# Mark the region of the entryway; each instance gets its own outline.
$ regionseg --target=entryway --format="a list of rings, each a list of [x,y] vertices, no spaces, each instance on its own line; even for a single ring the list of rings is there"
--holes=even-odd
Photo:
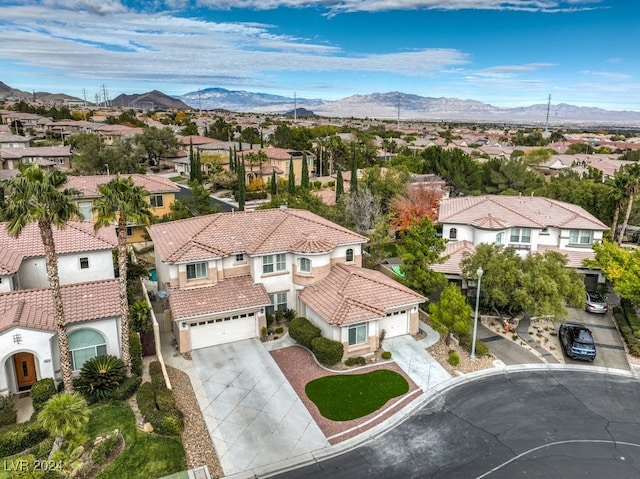
[[[18,391],[24,391],[30,389],[33,384],[37,381],[37,377],[34,354],[26,352],[22,352],[14,354],[13,359]]]

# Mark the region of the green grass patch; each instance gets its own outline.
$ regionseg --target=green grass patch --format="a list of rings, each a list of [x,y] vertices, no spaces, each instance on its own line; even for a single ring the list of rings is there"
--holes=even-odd
[[[378,370],[363,374],[343,375],[336,375],[319,378],[308,383],[305,388],[305,393],[316,405],[323,416],[334,421],[345,421],[360,418],[378,410],[392,398],[403,395],[409,391],[409,385],[405,378],[396,372],[388,370]]]
[[[135,425],[135,416],[129,406],[120,402],[114,402],[96,405],[92,409],[88,429],[89,437],[93,438],[110,432],[117,428],[121,431],[125,439],[125,448],[115,461],[98,474],[97,479],[146,479],[150,477],[159,477],[178,472],[186,469],[186,461],[181,439],[151,435],[138,430]]]

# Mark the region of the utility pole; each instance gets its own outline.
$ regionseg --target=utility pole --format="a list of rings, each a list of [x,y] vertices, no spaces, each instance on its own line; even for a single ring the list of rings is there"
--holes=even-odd
[[[297,123],[297,101],[296,92],[294,92],[294,124]]]
[[[400,131],[400,97],[398,94],[397,111],[397,130]]]
[[[548,138],[550,135],[548,130],[549,120],[550,109],[551,99],[551,94],[548,95],[548,100],[546,116],[545,127],[543,134],[543,138]]]

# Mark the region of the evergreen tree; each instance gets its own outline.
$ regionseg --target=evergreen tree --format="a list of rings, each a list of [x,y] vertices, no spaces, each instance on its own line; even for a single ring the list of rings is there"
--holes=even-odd
[[[194,180],[199,184],[201,184],[203,179],[202,171],[201,158],[201,154],[199,150],[196,151],[196,156],[195,161],[196,171]]]
[[[275,170],[272,171],[271,180],[271,195],[273,196],[277,195],[277,177],[275,171]]]
[[[191,139],[190,141],[189,154],[190,174],[190,178],[189,176],[190,181],[194,181],[196,178],[196,172],[197,168],[196,161],[196,157],[194,153],[193,145]]]
[[[238,207],[240,211],[244,211],[245,206],[246,192],[246,180],[244,160],[242,160],[238,165],[238,192],[237,197],[238,203]]]
[[[231,148],[230,146],[229,149],[229,168],[230,172],[234,172],[235,170],[234,157],[234,153]]]
[[[310,187],[309,176],[308,163],[307,159],[306,154],[303,154],[302,164],[301,183],[301,189],[305,191],[308,191]]]
[[[295,177],[293,164],[293,160],[290,160],[289,165],[288,186],[288,194],[293,196],[294,194],[295,196]]]
[[[351,168],[350,191],[351,195],[357,192],[358,191],[357,164],[355,152],[355,149],[354,151]]]
[[[336,203],[338,203],[339,199],[344,192],[344,185],[343,178],[341,170],[337,170],[337,176],[335,188],[336,196]]]

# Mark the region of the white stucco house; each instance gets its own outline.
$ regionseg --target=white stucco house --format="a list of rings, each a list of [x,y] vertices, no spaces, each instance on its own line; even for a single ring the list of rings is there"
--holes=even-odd
[[[277,310],[294,309],[321,328],[325,337],[343,342],[346,356],[367,354],[377,350],[380,333],[384,329],[387,337],[418,332],[418,306],[425,298],[378,272],[362,268],[362,245],[367,242],[366,238],[308,211],[281,208],[247,212],[223,213],[153,225],[148,230],[154,244],[159,288],[168,292],[168,312],[179,350],[185,352],[203,347],[251,338],[258,338],[266,324],[266,316]]]
[[[26,225],[18,239],[8,235],[6,223],[0,223],[0,394],[27,391],[36,380],[49,377],[61,381],[60,357],[55,329],[53,298],[49,287],[45,265],[44,251],[37,224]],[[87,359],[102,354],[120,355],[120,315],[118,285],[114,273],[112,252],[117,245],[117,239],[112,228],[103,228],[94,233],[93,224],[82,222],[70,222],[63,230],[54,229],[54,233],[72,363],[75,371],[79,370]]]
[[[568,260],[568,266],[576,269],[584,275],[588,285],[605,282],[600,270],[593,270],[583,267],[583,259],[594,259],[593,244],[603,240],[603,233],[609,229],[605,224],[579,206],[543,197],[521,196],[483,195],[442,199],[440,204],[437,221],[447,242],[443,263],[432,266],[435,271],[443,272],[450,279],[461,279],[460,262],[465,254],[473,254],[476,246],[482,243],[493,243],[516,248],[522,257],[534,252],[556,251],[565,255]]]

